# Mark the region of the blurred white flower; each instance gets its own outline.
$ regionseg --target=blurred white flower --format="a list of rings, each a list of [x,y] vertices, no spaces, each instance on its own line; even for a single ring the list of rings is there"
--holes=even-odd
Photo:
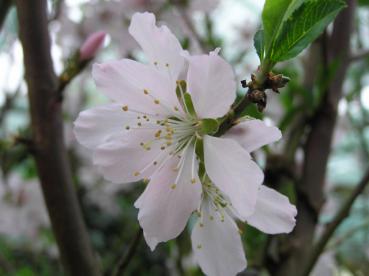
[[[24,181],[19,175],[13,174],[8,178],[7,183],[0,183],[0,234],[15,238],[24,238],[32,240],[38,237],[41,229],[49,226],[49,221],[39,184],[37,181]]]

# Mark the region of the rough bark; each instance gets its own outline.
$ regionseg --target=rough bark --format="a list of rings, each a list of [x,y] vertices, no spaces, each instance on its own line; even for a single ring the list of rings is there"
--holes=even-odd
[[[305,264],[307,256],[311,253],[311,249],[318,220],[319,213],[324,202],[324,185],[328,160],[331,150],[333,134],[336,122],[338,102],[342,96],[342,87],[348,66],[349,62],[350,37],[354,19],[354,15],[356,4],[356,0],[347,0],[348,6],[337,18],[334,24],[333,32],[328,41],[328,47],[326,52],[328,65],[337,64],[337,68],[332,79],[329,86],[326,90],[320,106],[317,110],[307,126],[310,130],[304,148],[304,163],[301,178],[296,187],[297,193],[297,204],[298,214],[296,227],[288,241],[289,245],[288,255],[281,257],[280,262],[274,269],[273,274],[277,276],[294,275],[298,275]]]
[[[47,0],[16,0],[16,6],[18,14],[20,37],[23,48],[31,118],[31,126],[33,134],[34,152],[35,159],[45,201],[51,221],[53,230],[58,246],[64,268],[67,274],[76,276],[87,275],[100,275],[96,260],[90,244],[86,228],[84,224],[73,185],[63,137],[63,124],[60,103],[57,102],[57,79],[54,72],[50,51],[50,41],[47,24]]]

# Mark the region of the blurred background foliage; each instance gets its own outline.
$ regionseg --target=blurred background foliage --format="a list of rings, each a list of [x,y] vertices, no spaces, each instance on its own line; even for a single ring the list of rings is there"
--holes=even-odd
[[[68,59],[80,46],[91,32],[102,30],[108,33],[105,45],[96,58],[96,62],[127,57],[143,60],[143,55],[127,32],[130,16],[136,11],[151,11],[179,37],[184,47],[195,54],[221,47],[221,53],[234,67],[239,80],[248,79],[258,65],[258,59],[253,46],[253,36],[260,26],[260,15],[264,0],[192,0],[175,2],[163,0],[122,0],[118,1],[80,0],[51,0],[49,4],[50,21],[49,26],[52,39],[52,52],[56,73],[61,74]],[[0,275],[63,275],[58,258],[58,252],[44,205],[34,163],[26,143],[30,131],[27,99],[21,48],[17,33],[18,29],[16,9],[10,4],[0,34],[0,162],[1,169],[0,192]],[[88,66],[66,89],[64,106],[65,136],[73,171],[73,177],[93,245],[97,252],[106,275],[112,273],[119,258],[127,252],[138,231],[137,211],[132,205],[143,190],[143,183],[114,185],[102,179],[92,165],[89,153],[76,142],[72,130],[72,124],[80,110],[108,101],[95,89]],[[355,13],[355,30],[351,36],[352,47],[359,56],[352,61],[344,82],[344,97],[339,101],[338,111],[339,115],[327,172],[325,205],[319,217],[319,226],[328,223],[340,205],[360,179],[369,162],[369,56],[366,52],[369,47],[369,0],[360,0]],[[286,138],[293,134],[292,130],[313,112],[320,103],[325,85],[326,75],[321,65],[311,68],[306,65],[319,52],[314,45],[296,59],[279,65],[276,70],[291,78],[291,82],[279,94],[269,94],[268,103],[265,113],[259,113],[255,106],[250,106],[245,113],[280,127]],[[350,215],[339,228],[316,265],[313,275],[369,275],[369,195],[367,190],[356,202]],[[195,265],[192,255],[188,232],[184,232],[177,240],[162,244],[152,253],[142,240],[126,270],[127,275],[203,275]],[[264,234],[249,226],[241,226],[249,267],[245,275],[267,274],[265,267],[265,254],[273,255],[271,240]],[[278,154],[295,161],[292,173],[300,171],[303,157],[301,147],[304,133],[300,133],[293,139],[283,140],[256,153],[255,158],[263,168]],[[287,178],[278,183],[278,188],[294,201],[295,196],[291,181]],[[9,1],[0,0],[1,13]],[[266,171],[268,179],[273,180],[273,171]],[[311,70],[318,73],[310,80]],[[245,92],[240,87],[240,95]]]

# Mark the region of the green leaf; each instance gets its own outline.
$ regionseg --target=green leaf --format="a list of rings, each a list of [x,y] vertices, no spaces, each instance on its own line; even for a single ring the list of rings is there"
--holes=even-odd
[[[359,0],[358,3],[360,6],[369,6],[369,0]]]
[[[289,16],[305,1],[303,0],[266,0],[263,10],[262,14],[262,18],[264,30],[265,50],[269,52],[269,50],[273,42],[279,34],[282,27],[284,21],[286,21]]]
[[[340,0],[307,0],[298,8],[291,15],[284,23],[276,39],[271,47],[269,55],[271,61],[274,62],[282,61],[290,59],[298,55],[303,50],[321,34],[328,24],[332,22],[336,16],[346,5],[344,1]]]
[[[258,30],[254,37],[254,46],[260,59],[260,61],[263,61],[265,52],[264,37],[264,31],[262,30]]]

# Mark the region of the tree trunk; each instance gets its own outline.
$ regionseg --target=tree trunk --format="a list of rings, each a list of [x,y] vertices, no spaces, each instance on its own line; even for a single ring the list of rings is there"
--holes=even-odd
[[[47,0],[17,0],[16,5],[18,14],[20,38],[23,47],[27,86],[30,106],[31,124],[33,136],[33,145],[36,163],[44,197],[51,221],[53,230],[58,246],[64,268],[68,275],[83,276],[89,276],[100,275],[97,263],[90,244],[86,228],[84,224],[73,185],[63,137],[63,125],[61,109],[61,105],[57,100],[57,79],[54,73],[50,50],[50,41],[47,23]]]
[[[311,253],[311,246],[314,241],[314,235],[318,221],[319,213],[324,202],[324,187],[327,165],[331,149],[333,134],[336,122],[338,103],[342,96],[342,88],[349,62],[350,46],[350,39],[354,18],[356,4],[356,0],[347,0],[348,7],[342,11],[335,21],[333,32],[327,43],[326,58],[327,63],[325,75],[328,77],[331,72],[332,68],[336,68],[333,78],[329,81],[329,86],[326,90],[320,106],[315,113],[310,122],[306,127],[310,129],[304,148],[304,163],[301,177],[296,186],[297,194],[297,207],[298,211],[296,228],[288,240],[289,246],[288,256],[280,256],[280,261],[277,265],[273,267],[272,276],[298,275],[301,273],[307,258]],[[338,67],[329,66],[336,63]]]

